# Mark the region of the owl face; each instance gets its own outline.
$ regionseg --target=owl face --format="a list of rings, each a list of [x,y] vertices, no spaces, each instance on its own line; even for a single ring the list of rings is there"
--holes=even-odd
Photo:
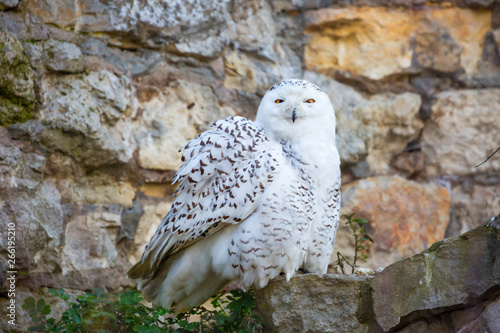
[[[286,80],[274,86],[268,90],[262,100],[258,110],[256,122],[266,129],[276,139],[294,140],[299,135],[311,135],[312,131],[321,130],[335,130],[335,115],[330,101],[328,95],[315,85],[303,80]]]

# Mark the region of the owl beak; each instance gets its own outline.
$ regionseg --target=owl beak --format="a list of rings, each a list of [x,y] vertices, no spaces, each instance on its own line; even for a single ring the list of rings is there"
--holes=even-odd
[[[300,106],[296,105],[293,105],[286,109],[285,113],[285,117],[291,119],[294,124],[296,120],[301,117],[304,116],[304,113]]]

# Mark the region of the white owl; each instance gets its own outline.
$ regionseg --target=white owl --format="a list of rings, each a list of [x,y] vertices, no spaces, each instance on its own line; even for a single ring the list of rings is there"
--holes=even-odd
[[[335,143],[335,114],[327,94],[315,85],[301,80],[286,80],[270,88],[261,101],[255,122],[239,117],[232,117],[214,123],[211,128],[183,146],[183,163],[173,182],[179,182],[175,201],[145,250],[141,260],[127,272],[130,278],[136,280],[143,295],[155,305],[168,309],[174,306],[177,313],[203,303],[232,279],[240,279],[244,286],[265,287],[270,280],[283,273],[290,279],[299,268],[315,273],[326,274],[338,227],[340,199],[340,159]]]

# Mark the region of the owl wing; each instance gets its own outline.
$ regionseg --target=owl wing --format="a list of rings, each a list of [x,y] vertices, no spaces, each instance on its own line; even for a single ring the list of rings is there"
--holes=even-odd
[[[183,164],[177,173],[174,182],[180,183],[175,193],[176,198],[169,212],[165,217],[147,246],[141,260],[128,272],[129,278],[151,280],[162,262],[178,252],[203,238],[208,237],[228,225],[240,223],[256,210],[266,189],[283,166],[285,157],[281,146],[269,140],[263,130],[255,126],[253,122],[241,117],[231,117],[212,124],[210,130],[204,132],[181,148],[184,152],[182,158]]]

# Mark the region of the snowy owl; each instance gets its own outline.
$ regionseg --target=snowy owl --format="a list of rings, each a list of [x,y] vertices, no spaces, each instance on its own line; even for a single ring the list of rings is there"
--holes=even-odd
[[[340,190],[340,159],[335,143],[335,114],[327,94],[314,84],[301,80],[286,80],[270,88],[261,101],[255,122],[239,117],[232,117],[215,122],[211,128],[186,144],[182,149],[184,162],[173,181],[179,183],[174,203],[145,250],[141,260],[128,271],[128,276],[136,281],[145,298],[166,309],[174,307],[177,313],[201,304],[231,280],[238,279],[246,286],[265,287],[270,280],[283,273],[288,281],[300,268],[313,273],[326,274],[339,222]]]

